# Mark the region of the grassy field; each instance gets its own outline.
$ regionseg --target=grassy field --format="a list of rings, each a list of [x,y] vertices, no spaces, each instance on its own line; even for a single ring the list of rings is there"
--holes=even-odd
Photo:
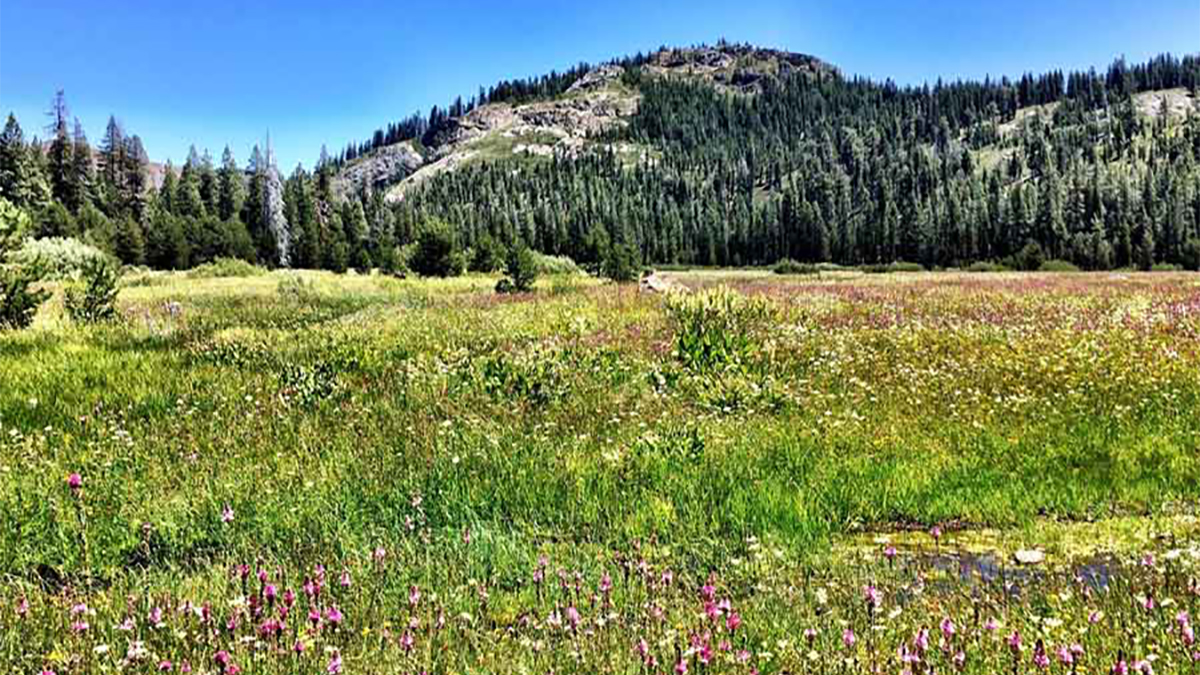
[[[1195,511],[1200,489],[1200,281],[1195,275],[833,274],[788,279],[749,272],[674,273],[694,293],[666,298],[580,278],[543,279],[533,296],[496,297],[490,277],[433,281],[280,272],[246,278],[204,279],[158,274],[126,278],[118,324],[72,327],[52,301],[29,331],[0,335],[0,661],[5,672],[387,673],[534,672],[1035,672],[1109,672],[1119,661],[1145,672],[1195,672],[1189,613],[1199,611]],[[1035,568],[1017,567],[1011,555],[1039,548],[1049,559]]]

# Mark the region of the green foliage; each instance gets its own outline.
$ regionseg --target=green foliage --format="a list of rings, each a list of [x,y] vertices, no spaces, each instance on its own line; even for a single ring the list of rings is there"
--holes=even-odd
[[[1037,271],[1044,272],[1066,273],[1079,272],[1082,271],[1078,266],[1068,261],[1062,260],[1047,260],[1040,265]]]
[[[116,318],[116,300],[121,272],[119,264],[107,256],[85,259],[80,272],[80,278],[66,287],[64,294],[64,308],[69,317],[77,323],[89,324],[109,321]]]
[[[26,240],[23,246],[10,254],[12,262],[40,269],[43,278],[50,280],[71,280],[79,277],[88,261],[105,257],[105,253],[76,239],[48,238]]]
[[[458,248],[457,239],[451,229],[445,223],[438,221],[429,221],[423,226],[417,237],[416,246],[408,263],[411,270],[422,276],[435,277],[449,277],[461,275],[465,268],[465,256]]]
[[[539,274],[548,276],[555,275],[574,275],[583,274],[583,270],[570,258],[566,256],[555,256],[539,253],[531,249],[536,265]]]
[[[5,254],[19,247],[29,233],[31,222],[27,212],[0,196],[0,262],[3,262]]]
[[[522,245],[512,247],[508,254],[506,265],[506,279],[509,283],[503,286],[497,285],[497,292],[520,293],[527,293],[532,291],[535,282],[540,272],[537,258],[529,248]]]
[[[1182,254],[1183,262],[1183,266],[1190,271],[1200,271],[1200,237],[1191,238],[1184,244]]]
[[[800,263],[791,259],[784,259],[775,264],[772,269],[775,274],[782,275],[815,275],[820,273],[820,269],[815,264],[809,263]]]
[[[770,301],[762,297],[746,296],[724,287],[719,288],[695,294],[675,293],[667,295],[664,305],[675,329],[674,354],[684,367],[695,372],[703,373],[743,367],[760,357],[761,337],[777,314]]]
[[[267,270],[240,259],[220,257],[211,262],[203,264],[189,271],[187,277],[195,279],[224,278],[244,278],[265,275]]]
[[[1046,260],[1044,252],[1041,245],[1036,242],[1030,241],[1022,249],[1011,258],[1002,263],[1006,266],[1014,269],[1026,271],[1035,271],[1040,269],[1042,265]]]
[[[601,275],[619,283],[631,282],[639,278],[642,270],[640,253],[630,243],[618,243],[609,247],[601,265]]]
[[[490,235],[485,233],[477,241],[471,252],[469,269],[473,272],[490,273],[500,270],[506,263],[506,253],[503,246]]]
[[[966,268],[966,272],[977,273],[992,273],[1008,271],[1008,268],[1001,264],[983,261],[972,263],[972,264]]]
[[[30,326],[39,308],[49,297],[50,293],[38,286],[43,273],[37,264],[13,264],[0,261],[0,330],[19,330]]]
[[[910,273],[921,272],[925,271],[925,267],[921,264],[901,261],[885,264],[864,265],[860,267],[861,271],[871,274]]]

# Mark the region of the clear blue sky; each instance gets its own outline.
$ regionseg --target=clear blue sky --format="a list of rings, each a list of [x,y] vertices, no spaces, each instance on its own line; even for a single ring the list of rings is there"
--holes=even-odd
[[[907,83],[1105,65],[1121,54],[1135,62],[1168,50],[1177,54],[1200,51],[1200,0],[844,0],[800,1],[623,0],[588,3],[542,0],[462,0],[455,2],[268,0],[105,0],[0,0],[0,112],[15,111],[27,133],[40,132],[53,90],[65,88],[70,106],[96,144],[111,112],[142,138],[152,159],[182,161],[191,142],[218,155],[227,142],[244,163],[254,142],[269,128],[284,170],[301,161],[310,167],[324,141],[331,150],[367,137],[376,127],[506,78],[530,75],[669,45],[686,45],[726,38],[817,55],[850,73]]]

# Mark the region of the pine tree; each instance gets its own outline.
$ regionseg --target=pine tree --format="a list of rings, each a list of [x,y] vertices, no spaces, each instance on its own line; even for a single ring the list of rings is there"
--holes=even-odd
[[[69,114],[63,90],[58,90],[47,114],[51,121],[47,128],[52,137],[48,153],[50,182],[53,198],[64,204],[71,204],[72,180],[72,145],[69,133]]]
[[[100,201],[105,211],[111,214],[121,213],[125,208],[123,201],[123,187],[127,145],[123,129],[114,117],[110,116],[100,148],[98,160],[100,171]]]
[[[238,167],[230,148],[226,145],[222,157],[222,165],[219,171],[218,184],[217,214],[224,222],[236,217],[241,211],[245,196],[242,173]]]
[[[81,123],[76,118],[74,125],[72,168],[69,178],[68,200],[64,204],[74,213],[78,213],[85,204],[91,203],[93,199],[94,175],[91,149],[89,145]]]
[[[32,210],[40,208],[34,197],[35,168],[26,148],[22,129],[14,115],[10,114],[0,137],[0,195],[18,208]]]

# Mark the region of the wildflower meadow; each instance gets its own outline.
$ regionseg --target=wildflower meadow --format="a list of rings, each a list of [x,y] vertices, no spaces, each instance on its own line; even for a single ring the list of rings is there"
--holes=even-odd
[[[101,673],[291,674],[545,673],[806,674],[1200,673],[1194,626],[1200,619],[1200,280],[1189,274],[826,274],[796,277],[727,271],[675,273],[665,295],[576,276],[542,278],[531,293],[496,294],[486,275],[436,281],[307,272],[200,278],[169,272],[125,276],[113,320],[78,326],[65,317],[60,291],[28,330],[0,334],[0,671],[38,675]]]

